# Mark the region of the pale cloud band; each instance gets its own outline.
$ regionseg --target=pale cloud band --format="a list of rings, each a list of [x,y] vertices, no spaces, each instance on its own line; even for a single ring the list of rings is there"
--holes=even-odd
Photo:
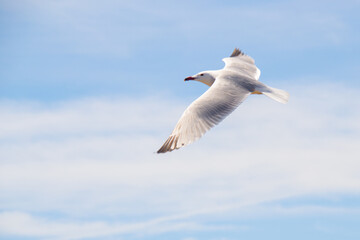
[[[358,194],[360,187],[359,167],[360,123],[359,103],[359,89],[350,90],[338,85],[319,86],[314,84],[306,87],[292,87],[288,89],[292,97],[288,105],[281,105],[260,96],[250,98],[232,115],[198,142],[181,150],[160,156],[154,153],[164,137],[169,133],[186,104],[163,97],[153,98],[87,99],[51,104],[1,101],[1,112],[3,121],[0,131],[0,148],[1,162],[0,179],[1,205],[0,226],[1,234],[62,239],[79,239],[136,233],[149,234],[177,231],[181,229],[200,231],[210,228],[201,216],[211,215],[225,218],[235,212],[248,211],[256,215],[259,208],[264,212],[273,210],[273,205],[261,207],[264,203],[299,197],[351,194]],[[321,212],[348,211],[344,209],[307,206],[299,212],[300,205],[290,210],[294,215],[308,208]],[[128,222],[129,216],[136,221]]]

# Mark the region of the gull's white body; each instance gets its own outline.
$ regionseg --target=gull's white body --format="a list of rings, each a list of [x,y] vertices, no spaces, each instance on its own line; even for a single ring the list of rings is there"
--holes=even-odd
[[[254,60],[237,49],[235,49],[231,56],[223,59],[225,66],[223,69],[214,71],[205,71],[184,80],[194,80],[202,82],[210,87],[207,91],[192,103],[185,111],[176,125],[170,136],[157,153],[162,153],[174,150],[191,143],[200,138],[207,131],[220,122],[232,112],[251,94],[263,94],[279,102],[284,103],[288,101],[289,94],[285,91],[269,87],[258,81],[260,75],[260,71],[255,65]]]

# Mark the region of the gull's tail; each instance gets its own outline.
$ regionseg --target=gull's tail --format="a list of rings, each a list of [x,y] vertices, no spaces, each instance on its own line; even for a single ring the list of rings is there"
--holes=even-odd
[[[279,102],[284,104],[288,102],[289,97],[289,93],[283,90],[270,87],[269,87],[265,85],[258,87],[256,90],[267,96],[272,99]]]

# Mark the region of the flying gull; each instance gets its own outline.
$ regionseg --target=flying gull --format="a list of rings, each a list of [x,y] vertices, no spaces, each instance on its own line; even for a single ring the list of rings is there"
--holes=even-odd
[[[190,105],[184,112],[175,127],[173,131],[157,153],[164,153],[178,149],[193,142],[198,139],[213,127],[219,123],[231,113],[251,94],[263,94],[281,103],[286,103],[290,95],[285,91],[270,87],[258,81],[260,74],[260,70],[256,67],[255,62],[250,56],[246,55],[236,47],[231,56],[223,59],[225,66],[222,70],[218,70],[204,71],[192,76],[185,78],[185,81],[195,80],[203,83],[211,87]]]

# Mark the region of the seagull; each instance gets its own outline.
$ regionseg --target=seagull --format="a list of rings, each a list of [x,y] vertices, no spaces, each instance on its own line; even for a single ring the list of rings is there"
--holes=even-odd
[[[251,57],[245,54],[236,47],[230,56],[222,59],[225,63],[225,67],[220,70],[216,70],[204,71],[184,79],[184,81],[198,81],[211,87],[190,105],[184,112],[170,135],[157,153],[163,153],[173,151],[191,143],[203,136],[206,132],[219,123],[235,110],[250,94],[262,94],[272,99],[281,103],[288,103],[289,94],[286,91],[270,87],[258,81],[260,76],[260,70],[256,67],[255,62]]]

